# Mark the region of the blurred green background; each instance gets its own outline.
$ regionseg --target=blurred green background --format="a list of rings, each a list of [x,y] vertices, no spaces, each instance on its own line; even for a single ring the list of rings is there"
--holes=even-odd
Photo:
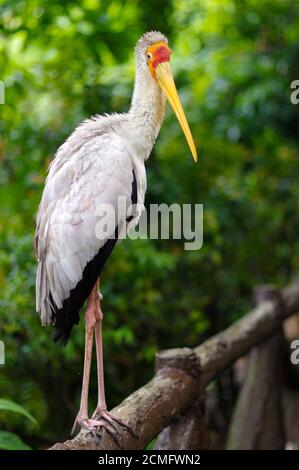
[[[0,429],[17,432],[31,447],[46,447],[68,435],[79,404],[83,356],[83,326],[75,327],[67,348],[52,343],[51,328],[41,328],[35,310],[34,286],[36,265],[32,245],[36,213],[48,165],[56,149],[80,121],[95,113],[126,111],[129,107],[134,77],[133,48],[140,35],[153,28],[167,34],[173,52],[172,62],[177,84],[199,151],[199,163],[194,165],[178,123],[169,108],[157,143],[148,164],[148,190],[146,203],[204,203],[204,245],[200,251],[183,251],[183,241],[126,240],[116,248],[102,275],[106,385],[108,403],[111,408],[152,376],[155,351],[162,348],[197,345],[207,336],[222,329],[244,313],[251,305],[252,286],[262,283],[286,284],[298,272],[299,264],[299,158],[299,106],[290,104],[291,82],[299,77],[299,3],[280,0],[210,0],[96,1],[0,0],[0,78],[5,84],[5,104],[0,106],[0,338],[6,344],[6,366],[0,368],[0,397],[11,399],[24,406],[39,421],[39,428],[19,415],[0,413]],[[93,368],[90,409],[96,405],[96,372]]]

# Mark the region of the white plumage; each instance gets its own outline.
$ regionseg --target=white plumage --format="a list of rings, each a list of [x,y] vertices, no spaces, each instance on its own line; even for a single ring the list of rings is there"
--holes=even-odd
[[[37,217],[36,242],[36,251],[38,262],[36,289],[36,307],[40,315],[42,324],[47,325],[55,322],[53,303],[60,309],[74,287],[81,280],[84,268],[104,244],[106,240],[99,240],[95,234],[95,227],[97,222],[96,209],[99,205],[104,203],[113,205],[117,209],[118,196],[125,196],[129,207],[132,189],[133,169],[137,183],[138,204],[143,205],[146,187],[146,174],[144,164],[150,153],[161,126],[164,114],[165,98],[158,84],[153,80],[144,60],[145,50],[150,44],[161,41],[168,42],[162,34],[153,32],[142,38],[136,49],[138,67],[136,77],[132,103],[129,113],[109,116],[96,116],[82,123],[58,150],[50,167]],[[140,210],[130,225],[136,224],[140,215]]]
[[[124,141],[116,134],[111,133],[92,137],[74,153],[66,163],[61,165],[61,160],[66,159],[68,150],[71,142],[67,141],[58,152],[53,164],[50,169],[43,197],[38,215],[37,230],[37,255],[39,260],[37,286],[37,308],[40,312],[43,325],[53,321],[50,305],[50,292],[57,307],[61,308],[63,302],[82,277],[84,267],[97,253],[106,240],[101,240],[96,237],[95,229],[97,221],[96,211],[100,204],[110,204],[117,210],[117,196],[125,196],[129,206],[132,189],[133,173],[133,166],[130,153]],[[88,121],[83,126],[88,134]]]
[[[79,311],[87,298],[85,317],[85,349],[82,390],[80,408],[75,423],[92,431],[103,426],[116,440],[115,422],[128,428],[126,424],[107,411],[104,389],[102,343],[102,314],[98,290],[100,273],[125,225],[132,226],[138,222],[143,207],[146,188],[145,162],[149,156],[163,120],[166,96],[176,114],[188,141],[193,157],[197,159],[194,143],[173,80],[170,65],[170,51],[166,37],[155,31],[144,35],[138,42],[136,48],[136,77],[131,106],[128,114],[116,114],[108,116],[96,116],[82,123],[58,150],[50,167],[37,216],[35,246],[38,262],[36,285],[36,307],[43,325],[53,324],[55,328],[54,339],[67,341],[74,324],[79,322]],[[98,404],[92,419],[88,419],[88,389],[94,335],[96,342],[98,385]],[[115,210],[109,217],[110,232],[100,238],[97,229],[100,216],[99,210],[104,204]],[[120,197],[128,210],[132,204],[136,206],[132,214],[120,213],[118,205]]]

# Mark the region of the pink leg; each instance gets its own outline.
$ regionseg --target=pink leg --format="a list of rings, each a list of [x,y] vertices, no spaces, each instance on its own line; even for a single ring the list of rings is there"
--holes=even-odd
[[[83,378],[80,405],[79,411],[72,429],[72,435],[74,432],[77,425],[91,430],[96,426],[103,426],[110,434],[114,432],[114,429],[101,419],[97,421],[88,419],[88,398],[90,374],[92,356],[93,338],[94,329],[98,319],[97,317],[98,309],[98,282],[97,282],[90,295],[87,302],[87,306],[85,316],[85,348],[84,361]]]
[[[88,396],[89,388],[90,372],[92,355],[93,339],[93,332],[95,323],[94,318],[93,307],[94,289],[90,295],[88,299],[87,307],[85,315],[85,350],[84,359],[83,378],[81,395],[80,408],[75,422],[73,427],[72,434],[74,431],[77,423],[80,425],[82,421],[88,418]]]
[[[95,326],[96,353],[97,361],[98,390],[98,402],[97,407],[95,411],[92,416],[92,418],[96,418],[98,416],[107,421],[113,428],[117,430],[116,423],[126,428],[134,434],[129,426],[125,423],[119,418],[108,411],[107,408],[105,396],[104,377],[103,354],[102,328],[103,314],[100,305],[100,299],[98,295],[98,303],[96,315],[97,319]],[[100,283],[98,279],[98,293]]]
[[[115,422],[125,427],[130,430],[130,428],[118,418],[108,412],[105,399],[103,360],[102,333],[102,323],[103,315],[100,307],[99,288],[99,281],[97,281],[88,299],[85,317],[85,351],[84,360],[83,379],[80,406],[72,431],[72,434],[78,425],[85,428],[92,432],[93,437],[97,438],[97,428],[104,428],[113,438],[120,446],[117,434],[117,428]],[[93,335],[94,331],[96,339],[97,363],[98,387],[98,405],[91,419],[88,418],[88,398],[89,384],[93,342]]]
[[[96,351],[97,363],[98,390],[98,402],[97,409],[107,409],[105,395],[104,377],[103,354],[102,328],[103,315],[100,309],[100,317],[95,326]]]

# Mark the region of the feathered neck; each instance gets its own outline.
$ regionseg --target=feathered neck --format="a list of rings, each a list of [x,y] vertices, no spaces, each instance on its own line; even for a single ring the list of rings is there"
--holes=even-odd
[[[128,115],[136,133],[139,134],[140,139],[143,140],[150,152],[160,130],[164,117],[165,103],[166,99],[164,94],[148,70],[137,68],[131,106]]]

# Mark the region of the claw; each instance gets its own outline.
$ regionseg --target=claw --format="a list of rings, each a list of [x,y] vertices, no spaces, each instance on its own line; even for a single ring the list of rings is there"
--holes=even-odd
[[[120,425],[121,426],[127,429],[133,437],[138,438],[138,436],[132,428],[126,423],[118,417],[106,410],[105,410],[101,412],[101,417],[105,419],[109,422],[113,422],[114,421]]]
[[[117,424],[117,421],[112,419],[111,417],[104,412],[100,415],[101,417],[101,418],[108,422],[115,430],[117,433],[118,435],[119,433],[119,431],[116,422]]]
[[[100,443],[100,439],[101,440],[99,435],[97,431],[95,429],[91,429],[90,432],[91,435],[96,444],[96,445]]]
[[[104,419],[105,418],[99,419],[87,419],[89,418],[79,419],[77,416],[73,427],[72,434],[78,425],[79,426],[84,429],[88,430],[95,442],[95,444],[99,444],[101,437],[101,433],[99,434],[100,429],[105,429],[110,436],[111,436],[118,446],[122,449],[123,447],[119,438],[119,433],[114,423]]]
[[[96,420],[90,419],[89,421],[88,419],[88,424],[95,427],[96,429],[99,427],[104,428],[107,432],[113,439],[120,448],[122,448],[122,446],[121,442],[119,438],[119,433],[117,429],[115,429],[115,427],[110,425],[110,424],[102,419]]]
[[[78,416],[77,416],[74,422],[73,426],[71,430],[71,436],[74,436],[76,433],[77,428],[80,428],[79,419],[78,421]]]
[[[118,430],[116,424],[116,423],[120,426],[126,429],[134,438],[138,439],[138,436],[135,432],[130,426],[121,419],[104,408],[97,408],[93,414],[91,419],[98,417],[103,420],[107,421],[115,430],[118,434]]]

